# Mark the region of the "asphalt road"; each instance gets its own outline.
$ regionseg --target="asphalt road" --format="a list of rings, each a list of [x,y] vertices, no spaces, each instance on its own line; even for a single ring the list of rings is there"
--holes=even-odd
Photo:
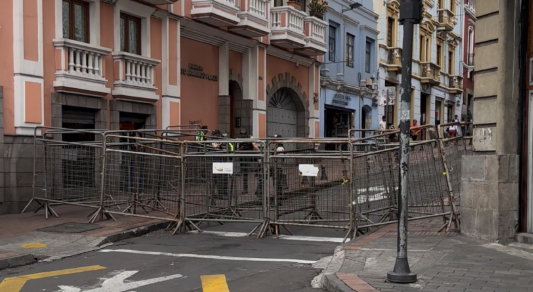
[[[272,292],[276,291],[319,292],[323,290],[311,288],[311,280],[321,272],[319,259],[331,256],[344,236],[342,231],[305,228],[294,228],[293,233],[320,237],[285,237],[278,239],[270,237],[260,239],[245,236],[241,233],[229,233],[225,231],[249,231],[249,226],[244,225],[232,226],[227,224],[204,229],[211,233],[197,234],[192,233],[172,236],[167,232],[161,231],[152,233],[145,236],[120,242],[99,251],[50,262],[43,262],[29,266],[0,271],[0,281],[10,277],[14,285],[1,287],[2,292],[35,292],[39,291],[84,292],[142,292],[155,291],[242,292]]]

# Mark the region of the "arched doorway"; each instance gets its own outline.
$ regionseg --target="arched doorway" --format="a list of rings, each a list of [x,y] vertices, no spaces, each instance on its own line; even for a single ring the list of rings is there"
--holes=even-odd
[[[276,134],[281,135],[284,137],[302,137],[306,134],[301,131],[298,131],[299,127],[305,127],[305,110],[296,93],[292,89],[283,87],[277,90],[269,100],[267,112],[267,135],[271,137]]]
[[[252,108],[253,102],[250,100],[244,100],[243,95],[242,89],[239,83],[230,79],[229,85],[230,103],[229,114],[230,118],[229,127],[229,135],[234,138],[238,138],[241,129],[247,130],[248,134],[251,134],[251,124]]]

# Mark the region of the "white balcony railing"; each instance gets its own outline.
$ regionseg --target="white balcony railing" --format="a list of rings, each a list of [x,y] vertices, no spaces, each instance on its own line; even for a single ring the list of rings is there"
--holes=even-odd
[[[258,37],[267,35],[270,33],[269,24],[269,17],[268,10],[269,0],[239,0],[241,9],[237,14],[237,16],[240,20],[238,24],[230,27],[229,28],[230,31],[243,35],[247,37]]]
[[[154,84],[154,69],[161,61],[142,56],[123,52],[113,52],[113,58],[119,69],[119,79],[114,83],[115,89],[112,95],[129,96],[150,99],[157,99],[155,92],[156,88]]]
[[[315,40],[319,42],[325,43],[325,30],[326,32],[327,23],[323,22],[316,18],[312,17],[307,19],[311,19],[311,37]]]
[[[266,14],[268,1],[266,0],[247,0],[248,4],[249,12],[253,15],[260,18],[266,18]]]
[[[59,88],[59,91],[64,91],[81,90],[95,93],[98,95],[107,94],[110,90],[105,87],[106,79],[104,75],[103,64],[103,58],[112,51],[109,49],[68,39],[58,39],[53,41],[55,47],[58,51],[56,62],[56,79],[54,82],[54,87]]]
[[[191,16],[195,19],[218,27],[224,27],[233,26],[239,23],[240,20],[237,14],[240,10],[240,0],[192,0]]]
[[[306,16],[304,12],[296,10],[292,7],[288,6],[283,6],[281,7],[275,7],[271,9],[272,21],[272,30],[277,29],[287,29],[296,33],[303,34],[304,20]],[[286,21],[284,23],[282,19]]]
[[[308,55],[320,55],[324,54],[327,50],[326,49],[325,35],[327,26],[327,23],[315,17],[306,17],[304,22],[305,44],[304,48],[300,51]]]

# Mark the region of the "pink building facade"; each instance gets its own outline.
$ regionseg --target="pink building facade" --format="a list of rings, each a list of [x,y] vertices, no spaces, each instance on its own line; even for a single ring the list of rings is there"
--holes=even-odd
[[[303,137],[319,136],[319,66],[326,49],[325,36],[326,22],[310,16],[305,4],[301,8],[289,6],[287,1],[240,0],[7,0],[0,3],[0,47],[0,86],[2,90],[0,106],[0,161],[5,166],[0,181],[0,213],[17,212],[31,197],[31,180],[33,149],[32,139],[35,127],[46,126],[86,129],[120,129],[165,128],[169,126],[201,123],[235,137],[243,127],[253,136],[263,138],[274,134]]]

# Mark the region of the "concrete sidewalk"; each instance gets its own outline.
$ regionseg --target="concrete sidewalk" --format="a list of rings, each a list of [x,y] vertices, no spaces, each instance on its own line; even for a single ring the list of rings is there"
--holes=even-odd
[[[151,219],[127,216],[115,216],[117,221],[110,220],[98,221],[93,224],[87,224],[88,216],[94,209],[73,206],[58,206],[53,207],[60,217],[58,218],[51,216],[47,221],[42,210],[36,213],[30,212],[22,214],[4,215],[0,216],[0,270],[7,268],[24,265],[43,260],[49,261],[95,250],[107,244],[124,239],[142,235],[152,231],[166,227],[169,222]]]
[[[396,255],[396,225],[390,225],[343,246],[339,247],[323,278],[324,287],[328,291],[356,291],[360,292],[375,291],[506,291],[533,291],[533,246],[519,243],[514,243],[506,246],[475,240],[461,236],[457,231],[440,234],[435,232],[443,220],[434,219],[430,220],[409,222],[409,260],[412,271],[418,274],[418,282],[413,284],[395,284],[386,282],[386,273],[393,269]]]

